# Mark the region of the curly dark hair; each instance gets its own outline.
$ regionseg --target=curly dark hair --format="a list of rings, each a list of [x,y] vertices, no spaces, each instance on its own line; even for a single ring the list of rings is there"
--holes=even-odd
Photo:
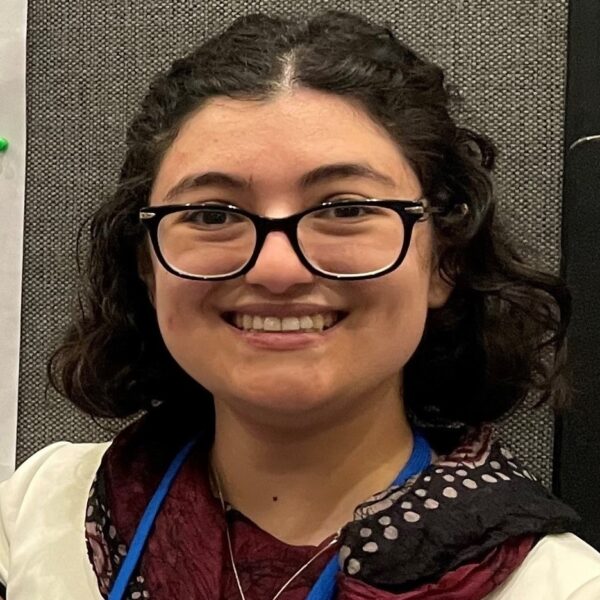
[[[320,90],[358,101],[371,118],[382,125],[398,143],[421,182],[423,194],[434,205],[447,207],[446,214],[434,216],[440,270],[455,287],[445,307],[429,310],[423,339],[404,370],[404,396],[409,412],[417,422],[441,428],[498,420],[520,405],[532,390],[539,400],[561,408],[569,398],[565,351],[565,333],[570,314],[570,296],[561,278],[529,267],[509,240],[498,219],[491,177],[496,151],[486,137],[456,125],[448,112],[457,98],[446,83],[442,69],[419,56],[396,38],[390,27],[377,25],[355,14],[330,10],[309,18],[294,19],[255,14],[238,18],[227,30],[207,40],[154,80],[127,132],[127,150],[116,191],[92,216],[77,316],[47,366],[51,385],[86,413],[106,417],[127,416],[161,403],[200,403],[206,406],[206,419],[212,418],[211,394],[179,367],[164,345],[140,270],[149,268],[145,233],[138,219],[138,210],[146,204],[161,160],[186,117],[215,95],[241,99],[267,99],[294,85]]]

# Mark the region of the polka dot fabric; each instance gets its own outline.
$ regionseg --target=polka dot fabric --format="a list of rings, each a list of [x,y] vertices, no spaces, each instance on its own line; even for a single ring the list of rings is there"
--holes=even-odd
[[[486,426],[470,431],[454,451],[436,459],[430,467],[401,486],[392,487],[374,496],[356,509],[353,521],[342,529],[338,558],[343,573],[341,583],[350,577],[356,584],[345,582],[352,588],[359,584],[381,591],[399,593],[442,580],[469,563],[484,563],[503,553],[503,546],[514,546],[519,539],[528,543],[519,552],[522,559],[540,535],[571,531],[578,520],[576,514],[548,492],[499,439],[494,428]],[[127,550],[122,540],[128,538],[114,526],[117,522],[108,503],[106,471],[100,469],[88,499],[86,531],[89,556],[104,597]],[[154,589],[149,583],[153,571],[135,572],[127,592],[126,600],[154,597]],[[130,433],[129,443],[136,447],[157,444],[150,428],[140,437]],[[165,457],[176,453],[167,449],[161,452],[158,468],[147,462],[153,475],[164,472]],[[168,569],[174,568],[182,557],[178,554],[187,543],[175,536],[172,549],[178,558]],[[132,503],[130,491],[125,492],[127,514],[131,512]],[[124,444],[121,458],[131,463],[132,457]],[[184,505],[195,505],[186,490]],[[364,597],[357,592],[339,598]],[[142,506],[141,511],[154,489],[152,485]],[[495,563],[489,572],[494,572],[500,567]],[[161,424],[165,418],[158,415],[156,421]],[[205,527],[214,527],[209,517]],[[131,483],[134,487],[140,483],[134,478]],[[192,523],[184,519],[187,528]]]
[[[102,469],[97,475],[92,485],[89,496],[86,513],[86,539],[89,559],[93,566],[98,582],[100,592],[103,597],[107,597],[117,572],[128,550],[126,545],[120,540],[115,527],[111,521],[111,511],[106,505],[106,494]],[[130,581],[125,594],[123,600],[144,600],[150,598],[150,594],[144,587],[145,580],[143,576],[138,573]]]
[[[487,425],[476,431],[471,431],[454,451],[438,459],[429,468],[400,487],[393,487],[375,496],[356,510],[355,520],[345,528],[339,555],[340,564],[345,573],[385,589],[400,590],[407,586],[434,579],[466,562],[477,559],[511,537],[526,534],[542,534],[569,530],[578,520],[575,513],[555,498],[539,483],[534,475],[518,461],[512,450],[502,444],[492,426]]]

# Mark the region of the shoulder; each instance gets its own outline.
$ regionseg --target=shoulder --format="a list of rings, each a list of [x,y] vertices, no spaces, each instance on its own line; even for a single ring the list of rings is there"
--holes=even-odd
[[[57,442],[38,451],[20,466],[10,478],[0,483],[0,582],[13,581],[19,574],[20,566],[10,560],[10,556],[27,554],[32,561],[45,545],[43,541],[61,535],[65,542],[75,541],[83,529],[86,502],[94,478],[110,442],[97,444],[74,444],[66,442]],[[21,565],[25,568],[29,561],[24,559]],[[57,527],[62,528],[60,532],[56,531]],[[41,543],[35,544],[35,539]],[[8,574],[9,562],[11,566]]]
[[[600,553],[576,536],[570,533],[544,536],[535,546],[518,569],[514,571],[504,583],[486,597],[486,600],[514,600],[522,598],[543,598],[547,600],[589,600],[593,598],[600,598]]]
[[[30,493],[32,489],[39,491],[45,487],[59,488],[86,481],[91,476],[93,477],[107,448],[110,446],[110,442],[95,444],[75,444],[67,442],[57,442],[46,447],[34,454],[21,465],[10,478],[0,484],[0,506],[2,510],[9,509],[14,500],[17,505],[22,503]]]

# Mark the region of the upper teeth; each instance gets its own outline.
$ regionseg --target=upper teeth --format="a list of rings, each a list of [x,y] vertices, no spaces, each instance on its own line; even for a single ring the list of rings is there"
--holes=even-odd
[[[324,328],[333,325],[336,319],[335,312],[329,312],[306,316],[292,316],[281,318],[273,316],[268,316],[264,317],[255,315],[236,313],[234,317],[235,326],[245,330],[266,331],[323,331]]]

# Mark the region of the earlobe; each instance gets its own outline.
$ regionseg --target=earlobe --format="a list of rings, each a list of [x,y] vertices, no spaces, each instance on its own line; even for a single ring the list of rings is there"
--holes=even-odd
[[[152,306],[156,309],[154,293],[154,289],[153,285],[151,288],[148,284],[146,285],[148,294],[149,300]]]
[[[154,277],[152,272],[139,275],[145,285],[149,300],[154,309],[156,309],[155,298],[155,284]]]
[[[432,270],[430,280],[428,295],[428,308],[440,308],[445,305],[454,288],[454,284],[441,272],[438,266],[435,266]]]
[[[145,285],[149,300],[153,307],[156,308],[155,301],[155,281],[154,274],[150,258],[146,250],[142,248],[138,250],[137,257],[137,264],[138,274],[140,278]]]

